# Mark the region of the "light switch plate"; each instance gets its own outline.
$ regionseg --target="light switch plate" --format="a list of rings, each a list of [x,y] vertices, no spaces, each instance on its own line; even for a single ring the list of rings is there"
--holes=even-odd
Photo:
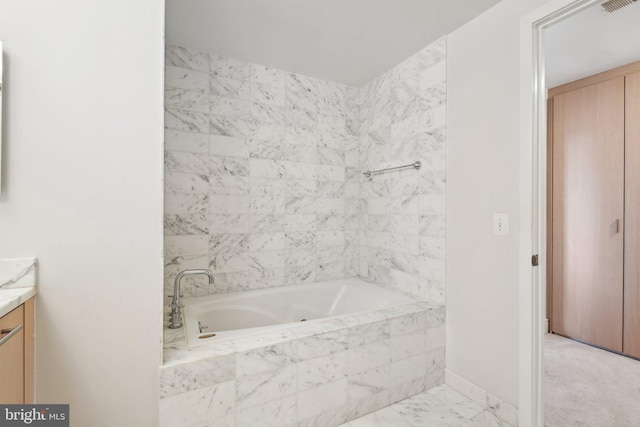
[[[509,215],[505,213],[494,213],[493,218],[493,234],[501,236],[505,236],[509,235]]]

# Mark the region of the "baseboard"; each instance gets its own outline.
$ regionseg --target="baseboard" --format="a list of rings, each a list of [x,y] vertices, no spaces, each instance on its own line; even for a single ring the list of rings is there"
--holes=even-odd
[[[518,411],[516,407],[494,396],[485,390],[462,377],[445,368],[445,383],[459,392],[488,410],[501,420],[514,427],[518,425]]]

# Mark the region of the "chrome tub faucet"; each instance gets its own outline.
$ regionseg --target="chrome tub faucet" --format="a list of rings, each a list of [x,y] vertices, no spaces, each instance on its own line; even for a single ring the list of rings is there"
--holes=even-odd
[[[191,270],[185,270],[178,273],[174,282],[174,294],[170,305],[171,311],[169,328],[176,329],[183,326],[181,309],[183,306],[181,302],[180,282],[183,277],[187,276],[204,274],[208,276],[210,285],[214,283],[214,277],[212,271],[205,269],[193,269]]]

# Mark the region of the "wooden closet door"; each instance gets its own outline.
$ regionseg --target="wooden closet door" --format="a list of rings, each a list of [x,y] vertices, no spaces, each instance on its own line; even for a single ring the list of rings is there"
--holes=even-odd
[[[625,102],[625,210],[624,301],[624,333],[623,352],[632,356],[640,358],[640,73],[626,75]]]
[[[624,131],[624,76],[562,94],[554,97],[553,115],[553,331],[578,340],[616,351],[622,351],[623,291]]]

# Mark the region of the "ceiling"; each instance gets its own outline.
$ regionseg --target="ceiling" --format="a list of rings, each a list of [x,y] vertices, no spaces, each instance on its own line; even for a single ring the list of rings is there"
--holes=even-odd
[[[610,14],[601,10],[600,3],[581,12],[545,30],[545,46],[546,86],[550,88],[635,61],[640,60],[640,0],[617,11]]]
[[[500,0],[166,0],[166,38],[168,43],[255,63],[356,87],[361,87],[440,37],[451,32],[492,6]]]

